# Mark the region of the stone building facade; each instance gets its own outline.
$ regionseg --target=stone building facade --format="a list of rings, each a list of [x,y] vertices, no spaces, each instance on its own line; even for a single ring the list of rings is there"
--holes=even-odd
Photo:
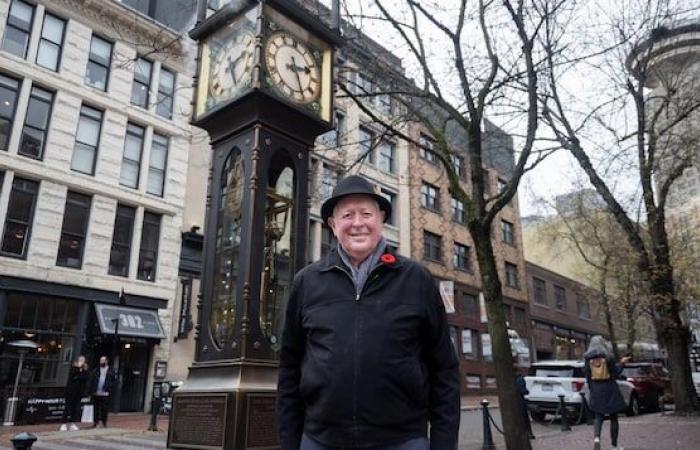
[[[84,353],[93,368],[101,355],[108,355],[118,367],[122,387],[113,402],[119,410],[136,411],[145,409],[153,380],[167,375],[163,367],[169,356],[173,306],[178,278],[182,229],[191,225],[183,221],[189,149],[193,138],[189,123],[196,49],[193,42],[160,20],[156,10],[138,10],[143,5],[136,1],[2,0],[0,4],[0,95],[2,99],[0,126],[0,225],[2,229],[0,257],[0,388],[5,399],[14,379],[18,356],[9,342],[20,339],[33,339],[40,347],[27,358],[20,380],[22,399],[61,397],[72,360]],[[119,336],[115,336],[115,322],[119,322]],[[188,26],[183,15],[179,25]]]

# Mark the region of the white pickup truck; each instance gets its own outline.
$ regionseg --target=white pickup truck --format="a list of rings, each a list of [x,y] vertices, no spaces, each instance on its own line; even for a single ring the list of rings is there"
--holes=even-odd
[[[564,403],[568,418],[573,422],[584,420],[585,416],[581,413],[582,403],[581,393],[584,392],[588,401],[588,389],[584,374],[584,362],[575,360],[553,360],[532,363],[529,372],[529,376],[524,377],[529,392],[527,396],[529,412],[534,421],[544,421],[546,414],[556,414],[559,408],[559,394],[564,395]],[[628,407],[627,415],[635,415],[639,413],[639,404],[632,383],[623,379],[617,380],[621,393]]]

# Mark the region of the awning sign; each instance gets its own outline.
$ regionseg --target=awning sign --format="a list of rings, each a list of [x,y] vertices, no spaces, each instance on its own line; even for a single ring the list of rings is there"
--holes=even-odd
[[[115,325],[118,317],[119,323],[118,335],[122,336],[129,336],[161,339],[165,337],[159,318],[157,311],[136,308],[102,304],[95,304],[95,308],[100,329],[103,334],[115,334]]]
[[[439,288],[441,297],[447,314],[455,313],[454,298],[454,281],[443,280],[439,282]]]

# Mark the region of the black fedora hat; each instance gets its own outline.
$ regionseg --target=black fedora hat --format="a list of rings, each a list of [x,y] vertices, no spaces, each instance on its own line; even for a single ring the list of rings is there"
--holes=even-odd
[[[349,195],[366,195],[371,197],[376,200],[381,210],[385,212],[385,217],[384,221],[388,220],[391,215],[392,209],[391,203],[385,198],[375,192],[373,186],[368,180],[361,176],[357,175],[352,175],[339,180],[332,193],[331,197],[324,201],[321,207],[321,214],[323,222],[328,223],[328,219],[333,213],[335,206],[339,200]]]

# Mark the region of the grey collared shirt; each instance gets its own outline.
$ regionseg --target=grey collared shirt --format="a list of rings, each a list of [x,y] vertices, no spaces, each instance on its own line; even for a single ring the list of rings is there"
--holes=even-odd
[[[356,294],[360,294],[368,278],[371,271],[376,265],[381,255],[385,251],[386,245],[385,237],[381,237],[380,241],[371,254],[356,268],[355,268],[346,252],[338,242],[338,251],[341,258],[345,265],[350,268],[353,281],[356,290]]]

